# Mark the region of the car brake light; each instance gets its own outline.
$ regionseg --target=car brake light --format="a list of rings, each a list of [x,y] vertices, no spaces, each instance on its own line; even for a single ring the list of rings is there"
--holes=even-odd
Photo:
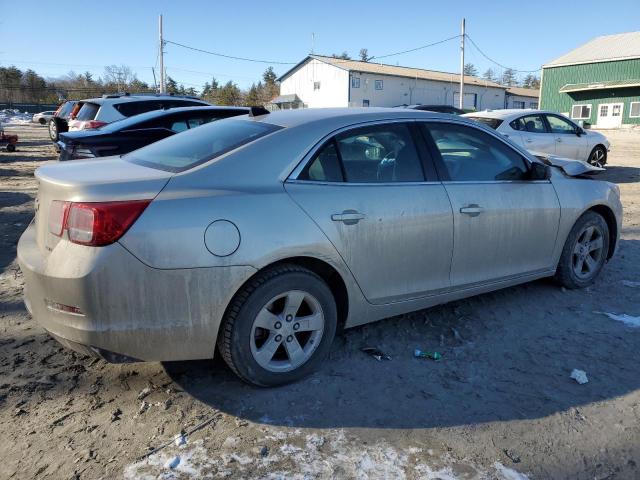
[[[107,122],[104,122],[95,120],[92,120],[88,121],[82,122],[81,129],[96,129],[105,125],[107,125]]]
[[[132,201],[124,201],[92,203],[61,202],[57,201],[52,202],[52,208],[49,223],[51,232],[59,236],[66,230],[70,241],[78,244],[92,246],[103,246],[116,242],[131,226],[152,200],[134,200]],[[60,209],[64,210],[63,216],[63,227],[58,235],[54,230],[59,224],[51,219],[52,215],[60,219]],[[53,207],[55,203],[66,205],[66,210],[60,205]]]
[[[67,215],[70,203],[56,200],[51,203],[51,205],[49,212],[49,220],[48,218],[49,231],[53,234],[59,237],[61,236],[64,230]]]

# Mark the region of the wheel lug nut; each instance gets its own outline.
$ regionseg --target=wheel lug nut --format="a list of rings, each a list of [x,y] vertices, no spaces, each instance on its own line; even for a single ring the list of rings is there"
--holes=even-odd
[[[287,342],[291,342],[293,340],[293,336],[291,335],[290,334],[287,338]]]
[[[293,316],[291,315],[287,315],[286,317],[286,321],[289,322],[291,322],[293,318]]]
[[[293,326],[294,331],[295,330],[298,330],[300,328],[300,324],[299,323],[295,323]]]
[[[276,335],[275,340],[276,342],[280,342],[282,339],[282,335]]]
[[[274,326],[276,329],[280,329],[282,326],[281,322],[276,322]]]

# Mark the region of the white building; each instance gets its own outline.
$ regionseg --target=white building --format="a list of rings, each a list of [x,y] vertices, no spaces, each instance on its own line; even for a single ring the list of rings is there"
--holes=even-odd
[[[286,108],[358,107],[363,106],[393,107],[398,105],[425,104],[451,105],[458,106],[459,98],[459,74],[403,67],[314,55],[310,55],[280,77],[280,97],[273,102]],[[473,76],[465,76],[464,105],[465,109],[500,109],[505,107],[505,87],[496,83]]]
[[[519,87],[510,87],[506,89],[505,104],[504,108],[511,109],[519,109],[517,108],[526,109],[524,108],[538,109],[540,92],[539,89],[535,89]]]

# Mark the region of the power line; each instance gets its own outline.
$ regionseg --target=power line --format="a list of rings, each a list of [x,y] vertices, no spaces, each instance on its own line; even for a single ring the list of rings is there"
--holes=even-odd
[[[429,44],[414,48],[398,52],[383,55],[373,56],[370,60],[383,58],[400,55],[416,51],[444,43],[460,37],[460,35],[456,35],[446,39],[435,42]]]
[[[510,68],[494,60],[484,53],[467,33],[466,37],[476,49],[484,58],[497,65],[504,69],[510,69]],[[519,73],[535,73],[540,71],[541,69],[539,68],[535,70],[520,70],[511,68],[514,72]]]
[[[165,40],[165,43],[174,45],[191,50],[212,55],[229,59],[251,62],[256,63],[272,64],[285,65],[294,65],[299,62],[291,62],[275,61],[234,56],[206,50],[186,45],[168,40]]]

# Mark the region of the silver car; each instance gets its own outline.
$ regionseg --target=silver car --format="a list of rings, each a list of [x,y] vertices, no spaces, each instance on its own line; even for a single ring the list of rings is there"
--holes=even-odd
[[[591,130],[584,129],[565,116],[552,111],[513,109],[482,111],[463,115],[491,127],[517,144],[522,146],[531,152],[548,154],[570,159],[582,160],[598,167],[604,167],[607,161],[607,156],[610,146],[608,139],[601,133]]]
[[[225,119],[180,134],[121,157],[47,165],[35,172],[40,184],[35,218],[20,239],[17,256],[26,281],[25,302],[30,312],[51,335],[70,348],[112,361],[161,361],[212,358],[216,349],[241,379],[259,386],[271,386],[297,380],[317,367],[327,353],[338,327],[349,327],[553,275],[568,289],[590,285],[616,249],[622,214],[618,187],[607,182],[569,176],[564,170],[547,165],[488,128],[463,118],[410,109],[298,109]]]

